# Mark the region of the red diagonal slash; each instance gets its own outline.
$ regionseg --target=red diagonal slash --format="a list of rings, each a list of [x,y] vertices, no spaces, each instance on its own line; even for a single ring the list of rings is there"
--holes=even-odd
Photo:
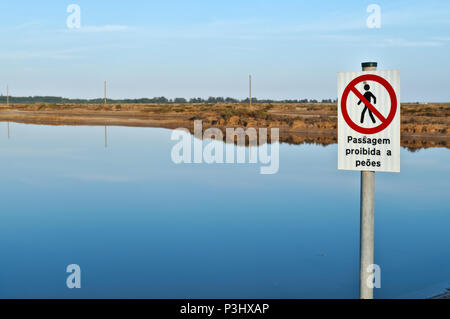
[[[370,110],[374,113],[377,118],[378,118],[383,122],[385,122],[387,119],[370,103],[354,86],[349,89],[369,108],[369,110]]]

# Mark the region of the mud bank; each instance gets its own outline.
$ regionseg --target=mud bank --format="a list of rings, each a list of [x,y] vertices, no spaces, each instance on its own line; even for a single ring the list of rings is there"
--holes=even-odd
[[[333,144],[337,142],[337,110],[335,104],[318,103],[306,104],[257,104],[250,107],[244,104],[153,104],[101,105],[85,104],[81,105],[69,104],[19,104],[7,106],[0,105],[0,121],[8,121],[20,123],[50,125],[86,125],[152,127],[174,129],[182,127],[193,131],[194,120],[202,120],[203,128],[216,127],[224,131],[226,127],[259,128],[280,128],[280,142],[294,144],[313,143],[323,145]],[[413,151],[423,148],[438,147],[450,148],[450,104],[401,104],[401,145]]]

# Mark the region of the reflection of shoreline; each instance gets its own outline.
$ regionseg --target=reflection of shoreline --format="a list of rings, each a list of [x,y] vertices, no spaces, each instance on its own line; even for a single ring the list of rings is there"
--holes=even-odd
[[[445,292],[439,294],[430,298],[427,299],[450,299],[450,288],[447,288]]]
[[[309,144],[325,146],[337,144],[337,137],[335,132],[327,133],[322,133],[318,132],[314,133],[308,132],[284,132],[280,130],[280,143],[285,144],[294,145]],[[422,149],[438,147],[446,148],[450,148],[450,137],[445,137],[441,139],[436,137],[422,136],[401,136],[401,146],[412,152]],[[268,141],[270,144],[270,128],[268,131],[269,136]],[[248,139],[246,139],[246,146],[248,146]],[[189,131],[193,134],[193,130]]]
[[[228,105],[224,104],[206,105],[99,105],[56,105],[48,104],[0,106],[0,121],[42,125],[111,126],[150,127],[173,129],[184,127],[189,129],[192,133],[195,119],[202,120],[204,128],[215,127],[220,129],[224,132],[225,128],[267,128],[270,134],[270,128],[280,128],[280,143],[295,144],[316,144],[324,146],[337,143],[336,132],[336,104],[279,104],[257,105],[250,107],[246,105]],[[450,148],[449,120],[447,114],[450,108],[447,104],[425,105],[406,104],[402,106],[401,145],[412,151],[424,148],[441,147]]]
[[[290,131],[280,130],[280,143],[293,145],[310,144],[325,146],[337,144],[337,139],[336,132],[332,131],[320,132],[296,131]],[[62,120],[24,120],[11,120],[11,122],[34,125],[52,125],[57,126],[61,125],[74,126],[114,126],[137,127],[148,127],[172,129],[176,129],[181,126],[170,124],[165,125],[157,122],[147,124],[135,122],[120,123],[100,121],[84,121]],[[401,140],[401,146],[412,152],[423,149],[439,147],[444,148],[450,148],[450,136],[428,136],[424,135],[420,136],[402,135]],[[268,141],[270,144],[270,129],[268,129]],[[193,134],[193,128],[191,128],[189,133]],[[248,137],[246,140],[246,146],[248,146]],[[224,132],[225,128],[219,128]]]

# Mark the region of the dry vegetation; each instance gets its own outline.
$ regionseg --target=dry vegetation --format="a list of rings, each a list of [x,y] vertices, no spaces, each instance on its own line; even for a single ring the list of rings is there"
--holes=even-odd
[[[174,128],[180,127],[193,128],[193,120],[199,119],[203,121],[204,128],[213,126],[223,129],[227,127],[276,127],[280,128],[280,139],[284,142],[296,144],[307,143],[331,144],[336,142],[337,114],[336,104],[318,103],[284,104],[257,104],[250,107],[246,104],[119,104],[98,105],[52,104],[37,103],[39,104],[0,106],[0,121],[7,120],[24,123],[80,125],[117,125]],[[450,148],[450,104],[429,103],[431,104],[401,104],[401,121],[402,145],[414,150],[425,147],[445,147]]]

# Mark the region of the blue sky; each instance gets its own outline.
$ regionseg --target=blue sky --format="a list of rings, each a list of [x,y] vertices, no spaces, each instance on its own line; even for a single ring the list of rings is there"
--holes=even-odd
[[[187,1],[125,1],[45,0],[39,1],[3,0],[0,4],[0,87],[3,94],[7,83],[13,96],[47,95],[90,98],[103,96],[103,80],[108,80],[110,98],[166,96],[170,97],[221,96],[246,97],[248,88],[248,73],[253,75],[253,95],[259,98],[336,98],[337,72],[359,70],[361,61],[378,61],[380,69],[400,69],[402,76],[401,101],[450,101],[450,1],[293,1],[289,0],[267,1]],[[81,6],[81,29],[70,29],[66,26],[67,6],[73,3]],[[381,29],[369,29],[365,23],[369,15],[365,9],[372,3],[381,6]]]

